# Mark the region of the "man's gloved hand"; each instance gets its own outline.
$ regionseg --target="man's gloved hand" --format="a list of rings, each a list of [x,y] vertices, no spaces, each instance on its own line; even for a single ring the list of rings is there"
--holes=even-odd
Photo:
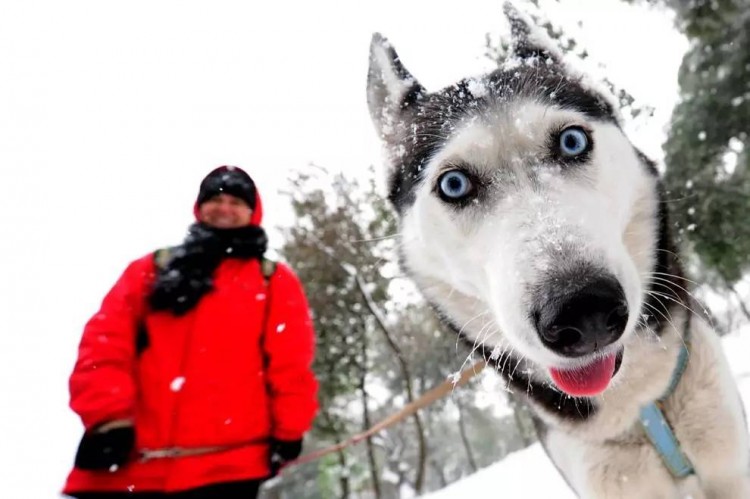
[[[108,470],[113,472],[126,463],[130,458],[135,445],[135,433],[132,421],[128,420],[116,420],[101,425],[85,433],[82,438],[75,457],[75,466],[81,469],[96,471]]]
[[[271,439],[269,450],[269,464],[271,476],[272,477],[276,476],[281,468],[282,468],[289,462],[295,459],[300,455],[302,448],[302,439],[291,441],[287,441]]]

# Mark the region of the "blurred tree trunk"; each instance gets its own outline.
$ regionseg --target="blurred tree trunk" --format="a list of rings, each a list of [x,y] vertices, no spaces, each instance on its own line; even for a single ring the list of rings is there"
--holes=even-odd
[[[731,283],[725,280],[725,283],[729,291],[736,297],[739,304],[740,309],[747,319],[750,320],[750,311],[744,301],[742,296]]]
[[[448,484],[442,464],[435,459],[431,458],[430,460],[430,464],[432,468],[439,480],[440,488],[445,488]]]
[[[349,499],[351,491],[350,490],[349,478],[348,478],[346,457],[342,450],[337,452],[339,462],[342,472],[339,481],[341,488],[341,499]]]
[[[340,499],[349,499],[350,493],[350,487],[347,468],[347,463],[345,454],[340,449],[337,454],[340,470],[341,470],[339,480],[341,491]],[[331,428],[335,427],[328,412],[324,412],[320,415],[325,419],[328,427]],[[333,436],[336,443],[342,441],[342,436],[337,432]]]
[[[379,479],[379,475],[372,438],[368,436],[366,439],[366,445],[372,485],[374,496],[377,499],[382,497]],[[369,399],[366,387],[366,381],[367,369],[362,369],[360,379],[360,385],[359,387],[361,395],[363,408],[363,422],[362,426],[363,431],[369,430],[372,425],[369,409]],[[368,365],[367,347],[368,349],[367,341],[362,341],[362,357],[364,366]]]
[[[508,395],[508,402],[512,409],[514,418],[518,432],[521,437],[524,447],[527,447],[532,444],[537,440],[536,433],[529,411],[526,405],[518,400],[512,395]]]
[[[367,306],[376,321],[386,340],[388,345],[395,355],[401,371],[409,404],[415,400],[413,388],[413,378],[407,361],[400,348],[394,339],[379,311],[368,292],[364,282],[360,275],[355,275],[359,290],[362,295]],[[421,493],[424,484],[424,480],[427,458],[427,451],[424,427],[418,411],[413,414],[413,418],[417,432],[418,444],[418,458],[414,488],[417,493]]]
[[[478,469],[476,462],[467,433],[466,428],[464,414],[464,410],[458,396],[455,401],[458,411],[458,421],[460,434],[466,453],[468,462],[472,472],[476,472]]]

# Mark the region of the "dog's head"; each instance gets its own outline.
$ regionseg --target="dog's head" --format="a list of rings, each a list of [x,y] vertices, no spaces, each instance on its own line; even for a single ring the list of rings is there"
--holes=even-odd
[[[389,196],[400,216],[402,264],[427,297],[466,338],[500,354],[512,350],[540,368],[535,376],[550,380],[570,395],[592,395],[605,390],[614,374],[617,357],[639,323],[646,284],[654,264],[657,235],[657,177],[652,165],[636,151],[620,128],[616,108],[609,97],[567,67],[540,29],[514,10],[506,7],[512,30],[512,53],[505,66],[485,76],[467,79],[430,94],[405,68],[391,44],[378,34],[372,39],[367,94],[371,115],[384,144],[389,180]]]

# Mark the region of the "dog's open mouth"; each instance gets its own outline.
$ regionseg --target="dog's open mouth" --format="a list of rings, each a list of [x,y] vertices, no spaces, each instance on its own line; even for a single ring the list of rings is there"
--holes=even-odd
[[[622,350],[597,358],[583,366],[572,369],[549,368],[550,376],[557,387],[562,391],[571,396],[594,396],[604,392],[619,368],[622,360]]]

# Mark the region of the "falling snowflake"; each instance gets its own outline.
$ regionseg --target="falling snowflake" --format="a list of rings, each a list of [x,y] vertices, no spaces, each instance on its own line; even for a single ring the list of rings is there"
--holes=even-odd
[[[480,98],[484,97],[488,94],[488,90],[484,82],[475,79],[471,79],[468,83],[468,89],[471,94],[476,98]]]
[[[179,377],[174,378],[170,384],[170,387],[171,391],[175,392],[179,392],[182,388],[185,382],[185,377],[181,376],[177,376]]]

